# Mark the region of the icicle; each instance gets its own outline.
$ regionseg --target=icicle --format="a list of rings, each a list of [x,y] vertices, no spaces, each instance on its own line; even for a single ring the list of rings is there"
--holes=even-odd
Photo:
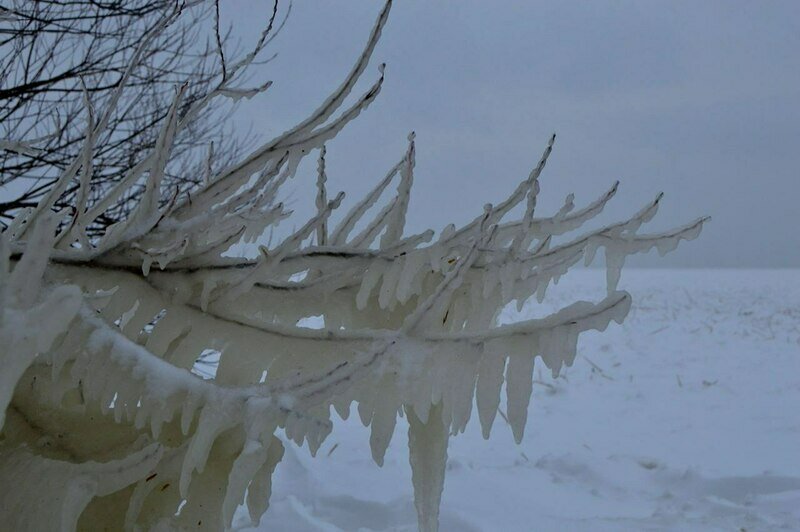
[[[415,377],[411,395],[411,399],[406,407],[407,412],[409,406],[414,412],[418,420],[425,425],[428,421],[433,404],[433,381],[435,377],[431,367],[433,361],[428,361]]]
[[[384,456],[394,431],[395,427],[399,401],[395,395],[393,386],[389,377],[385,377],[378,386],[380,393],[376,394],[374,402],[374,410],[371,422],[370,445],[373,459],[378,466],[383,466]]]
[[[183,435],[188,435],[192,423],[194,420],[196,411],[199,406],[200,399],[197,395],[190,392],[184,400],[182,405],[181,414],[181,431]]]
[[[616,291],[625,259],[625,254],[620,246],[613,244],[607,244],[605,250],[607,277],[607,292],[610,294]]]
[[[379,292],[378,302],[381,309],[386,309],[391,307],[393,302],[396,301],[396,294],[397,286],[403,266],[403,260],[396,260],[392,262],[383,278],[383,282]]]
[[[447,400],[452,406],[452,413],[451,434],[456,434],[464,431],[471,416],[473,400],[475,395],[478,364],[481,358],[481,347],[473,344],[465,344],[462,351],[455,356],[455,372],[450,378],[450,388],[447,394]]]
[[[500,392],[504,380],[505,356],[496,354],[487,347],[484,347],[484,352],[479,365],[476,389],[476,400],[483,437],[488,440],[492,427],[500,402]]]
[[[261,517],[268,509],[271,492],[271,483],[272,475],[277,465],[282,459],[284,452],[284,446],[280,440],[272,436],[268,447],[266,460],[256,472],[247,490],[247,504],[252,526],[257,526]]]
[[[264,447],[259,441],[247,440],[241,452],[234,461],[228,476],[228,481],[222,505],[221,526],[227,531],[231,526],[236,508],[244,502],[245,494],[248,485],[253,477],[253,471],[258,471],[267,461],[269,447]]]
[[[376,395],[376,390],[371,390],[368,395],[364,397],[358,402],[357,409],[361,422],[365,427],[369,426],[373,418],[374,408],[373,402]]]
[[[336,411],[342,420],[347,420],[349,417],[352,399],[344,395],[335,396],[332,400],[332,403]]]
[[[397,282],[396,295],[397,300],[401,303],[406,303],[415,292],[415,282],[424,266],[426,258],[424,253],[416,252],[412,252],[405,256],[405,260],[402,261],[402,270],[399,278]]]
[[[528,407],[532,391],[532,386],[534,359],[533,355],[523,354],[512,354],[509,358],[508,366],[506,370],[508,417],[516,443],[521,444],[528,415]]]
[[[412,407],[407,406],[405,410],[409,425],[409,460],[412,471],[412,480],[414,488],[414,501],[418,517],[418,524],[420,532],[436,532],[438,528],[439,510],[444,484],[449,434],[441,418],[443,405],[439,404],[432,408],[426,424],[417,417]]]
[[[201,411],[200,417],[196,431],[189,444],[181,470],[179,486],[181,497],[187,498],[189,485],[193,471],[203,472],[210,450],[218,435],[236,424],[236,416],[223,410],[237,407],[231,404],[223,405],[211,403],[205,405]]]
[[[356,296],[356,306],[358,310],[364,310],[366,307],[368,299],[373,289],[380,280],[384,273],[385,269],[385,265],[380,261],[373,261],[363,278],[360,288]]]

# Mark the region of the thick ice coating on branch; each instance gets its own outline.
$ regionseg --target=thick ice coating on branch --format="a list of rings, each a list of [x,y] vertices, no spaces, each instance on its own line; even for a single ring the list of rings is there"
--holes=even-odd
[[[364,49],[344,82],[307,118],[219,172],[208,175],[189,198],[177,198],[161,184],[176,133],[190,126],[198,106],[210,105],[217,96],[251,97],[255,92],[223,84],[210,96],[183,107],[180,86],[152,151],[101,197],[90,202],[92,151],[110,109],[88,109],[86,146],[36,208],[25,210],[0,236],[0,408],[0,479],[24,479],[2,496],[3,519],[17,530],[76,529],[82,515],[105,516],[96,528],[126,529],[173,528],[229,529],[236,507],[245,502],[254,524],[268,508],[271,475],[284,453],[278,433],[315,453],[334,426],[330,407],[346,417],[353,402],[370,433],[369,449],[380,466],[402,411],[410,425],[410,459],[420,529],[437,529],[449,437],[464,431],[475,406],[484,436],[489,438],[504,384],[514,439],[523,438],[535,364],[543,364],[555,374],[574,362],[580,333],[623,321],[631,305],[631,295],[616,289],[626,256],[656,248],[662,254],[699,235],[706,218],[657,235],[638,232],[655,216],[662,196],[622,221],[601,228],[585,228],[611,202],[618,185],[587,205],[578,207],[570,194],[556,213],[542,214],[538,200],[555,136],[548,140],[540,160],[515,189],[463,226],[407,235],[413,181],[416,158],[414,133],[402,158],[362,196],[351,202],[329,192],[336,179],[326,164],[326,143],[378,97],[384,73],[354,102],[347,103],[366,68],[392,6],[384,4]],[[590,263],[603,248],[608,274],[607,297],[597,302],[579,301],[539,319],[498,326],[497,316],[505,305],[543,299],[549,286],[581,260]],[[276,242],[265,237],[291,215],[280,201],[287,180],[304,179],[317,211]],[[146,190],[129,216],[91,239],[85,229],[132,186]],[[53,212],[52,205],[68,186],[78,186],[77,204],[72,212]],[[316,172],[306,177],[300,161],[316,152]],[[311,315],[323,318],[324,328],[310,329],[297,324]],[[236,254],[246,242],[259,244],[258,258]],[[236,71],[255,59],[252,53],[230,67]],[[269,42],[264,33],[256,49]]]

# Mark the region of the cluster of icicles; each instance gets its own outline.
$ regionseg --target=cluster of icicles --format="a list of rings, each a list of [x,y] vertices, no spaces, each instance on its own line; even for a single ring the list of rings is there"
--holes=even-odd
[[[366,66],[391,8],[387,2],[357,63],[343,84],[307,120],[252,152],[239,163],[211,176],[188,199],[173,198],[159,186],[175,135],[214,97],[256,93],[224,85],[178,117],[183,90],[179,88],[153,153],[132,168],[125,179],[90,206],[93,143],[113,108],[98,118],[90,107],[84,150],[37,207],[23,211],[0,237],[0,364],[0,412],[3,434],[0,444],[0,504],[3,521],[14,530],[230,528],[236,508],[244,502],[255,524],[268,507],[271,476],[284,451],[278,432],[315,453],[332,429],[331,408],[346,418],[354,402],[363,424],[371,426],[370,449],[380,465],[400,414],[408,421],[411,468],[420,529],[436,530],[449,436],[465,430],[475,402],[484,435],[488,439],[505,383],[509,421],[517,442],[523,437],[536,355],[554,372],[574,361],[578,334],[624,320],[631,297],[615,289],[625,256],[657,248],[663,254],[699,234],[704,220],[663,234],[643,235],[636,231],[656,213],[660,197],[627,220],[554,244],[553,238],[576,230],[601,212],[618,187],[583,208],[574,209],[572,195],[552,217],[534,216],[540,176],[554,143],[551,138],[538,165],[505,200],[491,206],[464,227],[447,226],[441,233],[404,234],[415,160],[413,133],[404,156],[375,187],[333,225],[330,214],[342,204],[343,194],[328,199],[324,144],[373,101],[382,87],[383,75],[351,106],[340,110]],[[604,248],[608,270],[608,295],[598,303],[577,302],[545,318],[498,326],[495,318],[506,303],[544,297],[547,287],[581,259],[591,263],[598,248]],[[317,213],[296,231],[252,260],[225,255],[235,243],[261,241],[266,230],[289,216],[278,198],[280,186],[295,174],[299,161],[312,152],[319,153],[316,185]],[[144,185],[145,192],[134,211],[100,238],[90,241],[84,230],[130,187]],[[79,183],[76,208],[56,213],[51,206],[70,184]],[[219,357],[213,378],[204,379],[191,372],[210,352]],[[303,328],[297,323],[308,316],[323,316],[324,329]],[[394,182],[397,191],[381,209],[379,201]],[[520,220],[506,220],[516,206],[526,207]]]

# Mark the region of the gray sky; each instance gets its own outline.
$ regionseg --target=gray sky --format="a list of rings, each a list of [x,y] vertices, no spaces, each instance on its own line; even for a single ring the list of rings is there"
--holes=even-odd
[[[376,78],[378,63],[387,62],[387,79],[378,100],[328,146],[329,190],[345,189],[352,198],[366,191],[404,152],[407,132],[417,131],[417,159],[410,231],[471,220],[486,202],[498,202],[536,163],[551,131],[559,136],[543,178],[539,213],[554,212],[568,192],[575,191],[577,206],[596,197],[619,178],[622,188],[600,221],[613,221],[632,213],[661,190],[667,194],[659,215],[648,227],[663,229],[708,213],[713,219],[699,239],[660,259],[654,252],[629,262],[636,265],[692,267],[800,267],[800,65],[800,2],[691,1],[653,2],[627,1],[584,2],[396,0],[381,42],[360,86],[364,88]],[[269,92],[240,107],[234,119],[266,137],[280,132],[309,112],[343,79],[364,43],[382,3],[372,0],[296,0],[287,26],[271,47],[279,55],[274,61],[255,70],[255,78],[276,81]],[[224,16],[246,43],[255,38],[272,2],[235,0],[224,4]],[[314,182],[313,166],[307,166],[292,186],[298,211]]]

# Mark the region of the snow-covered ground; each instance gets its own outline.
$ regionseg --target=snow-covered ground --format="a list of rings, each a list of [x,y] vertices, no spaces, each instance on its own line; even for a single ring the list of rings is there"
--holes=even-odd
[[[543,370],[536,384],[523,444],[514,445],[510,428],[498,416],[490,441],[483,441],[476,418],[465,433],[451,439],[446,483],[442,504],[441,529],[447,531],[522,531],[723,530],[727,531],[800,530],[800,270],[625,270],[620,287],[631,292],[635,303],[625,324],[582,336],[576,363],[555,380]],[[370,458],[367,431],[354,416],[344,423],[340,420],[316,458],[290,443],[275,476],[271,507],[258,528],[265,530],[414,530],[416,526],[404,421],[400,421],[381,469]],[[522,309],[522,317],[534,316],[578,298],[602,298],[603,271],[583,270],[569,274],[549,295],[548,307]],[[516,318],[510,311],[502,319]]]

